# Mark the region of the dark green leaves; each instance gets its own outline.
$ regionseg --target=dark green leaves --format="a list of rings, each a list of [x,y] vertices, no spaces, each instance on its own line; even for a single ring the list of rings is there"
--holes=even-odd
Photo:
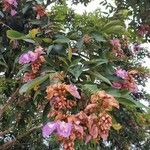
[[[112,85],[110,81],[108,80],[110,79],[108,79],[99,73],[100,72],[94,71],[90,71],[90,73],[93,77],[94,75],[97,80],[101,80],[101,81],[106,83],[110,85]]]
[[[130,107],[145,108],[148,110],[148,107],[147,107],[141,103],[133,99],[129,92],[127,91],[118,90],[112,89],[114,90],[109,90],[108,93],[114,96],[119,102],[120,103],[128,107],[129,106]]]
[[[24,39],[25,37],[25,35],[17,31],[13,30],[7,30],[7,37],[13,40]]]
[[[47,79],[48,79],[49,75],[45,75],[45,76],[38,77],[31,81],[25,84],[20,88],[19,93],[22,94],[28,92],[34,88],[36,86],[37,86],[43,82]]]

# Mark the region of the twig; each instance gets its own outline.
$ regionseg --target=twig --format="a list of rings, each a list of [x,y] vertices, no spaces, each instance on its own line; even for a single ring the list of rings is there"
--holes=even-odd
[[[11,131],[13,129],[11,128],[8,129],[2,132],[0,132],[0,136],[2,136]]]
[[[38,125],[40,126],[34,127],[24,134],[19,136],[15,139],[6,143],[1,146],[0,145],[0,150],[8,150],[9,149],[16,144],[20,142],[18,141],[25,137],[29,135],[34,131],[39,129],[43,126],[42,125]]]
[[[3,114],[7,109],[9,106],[9,105],[13,103],[17,94],[18,94],[19,88],[16,89],[16,90],[8,100],[4,106],[0,109],[0,118],[1,118]]]
[[[0,25],[1,24],[6,27],[10,29],[13,29],[11,27],[0,21]]]

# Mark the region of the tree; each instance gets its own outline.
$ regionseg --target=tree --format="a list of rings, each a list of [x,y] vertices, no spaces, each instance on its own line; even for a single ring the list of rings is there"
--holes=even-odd
[[[1,46],[0,61],[1,73],[0,100],[2,107],[0,111],[1,124],[1,145],[0,149],[59,149],[61,145],[65,149],[92,149],[128,149],[134,146],[138,148],[146,148],[149,136],[147,126],[149,123],[149,108],[140,103],[140,99],[148,99],[148,95],[142,91],[138,90],[137,85],[141,85],[141,79],[147,79],[148,70],[140,65],[142,57],[146,53],[136,45],[132,51],[129,45],[134,39],[130,29],[126,29],[124,22],[126,18],[123,13],[118,13],[111,17],[104,17],[98,9],[93,13],[80,15],[75,13],[72,9],[68,8],[65,1],[47,1],[45,2],[37,0],[26,1],[22,0],[18,1],[9,1],[5,0],[1,2],[1,10],[0,14],[1,18],[0,34]],[[52,3],[55,3],[50,12],[46,11],[46,7]],[[86,4],[90,1],[73,1],[77,3],[81,2]],[[106,139],[108,143],[104,142]]]

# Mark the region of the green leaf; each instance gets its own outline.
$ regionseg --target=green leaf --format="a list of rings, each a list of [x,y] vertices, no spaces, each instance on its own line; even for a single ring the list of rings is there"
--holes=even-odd
[[[117,25],[118,26],[113,26],[109,28],[104,31],[105,32],[108,34],[125,34],[126,32],[125,28],[123,26]]]
[[[112,27],[119,25],[121,25],[123,23],[119,20],[114,20],[109,22],[105,25],[104,26],[102,30],[106,30],[111,28]]]
[[[42,38],[42,41],[46,43],[52,43],[52,39],[48,38]]]
[[[72,50],[69,46],[68,53],[68,57],[69,61],[71,61],[72,55]]]
[[[69,68],[69,72],[76,78],[76,81],[82,73],[84,69],[85,68],[80,65],[78,65],[76,66],[72,68],[73,67]]]
[[[136,107],[135,103],[128,99],[120,97],[115,98],[119,101],[118,102],[126,106],[132,107]]]
[[[30,8],[30,4],[27,3],[22,10],[22,13],[25,14],[28,10]]]
[[[93,59],[89,61],[85,61],[82,63],[87,64],[96,64],[96,66],[108,63],[108,60],[107,59],[103,59],[99,58],[100,59]]]
[[[25,35],[17,31],[13,30],[7,30],[7,37],[13,40],[15,40],[24,39],[25,37]]]
[[[0,60],[0,65],[5,67],[8,68],[7,64],[1,61]]]
[[[22,39],[25,41],[29,43],[35,44],[34,43],[36,42],[34,40],[30,39]]]
[[[110,85],[112,85],[110,81],[105,77],[103,76],[99,73],[95,71],[91,72],[93,71],[90,71],[90,74],[94,76],[98,79]]]
[[[93,93],[97,91],[98,89],[97,85],[95,84],[84,84],[83,86],[82,84],[82,89],[83,89],[91,93]]]
[[[65,43],[69,44],[70,40],[70,39],[64,36],[62,37],[55,40],[54,39],[54,43],[58,43],[61,44]]]
[[[147,110],[150,109],[141,103],[133,99],[133,98],[130,94],[130,92],[126,91],[119,90],[115,89],[111,90],[108,90],[107,92],[115,97],[119,102],[120,103],[127,106],[141,108],[146,108]]]
[[[48,56],[49,55],[53,48],[53,45],[50,45],[47,50],[46,52]]]
[[[49,76],[50,75],[46,75],[44,76],[38,77],[31,81],[25,84],[20,88],[19,93],[22,94],[26,92],[28,92],[34,88],[36,86],[40,84],[46,80]]]
[[[23,66],[19,71],[16,76],[19,77],[17,76],[21,75],[21,73],[27,71],[29,66],[30,66],[30,64],[27,64],[23,65]]]
[[[47,121],[49,118],[47,116],[50,111],[51,107],[49,102],[48,102],[45,107],[43,111],[43,114],[42,119],[43,123],[47,122]]]
[[[93,33],[95,34],[92,34],[92,37],[98,42],[106,42],[106,41],[103,36],[97,33]]]

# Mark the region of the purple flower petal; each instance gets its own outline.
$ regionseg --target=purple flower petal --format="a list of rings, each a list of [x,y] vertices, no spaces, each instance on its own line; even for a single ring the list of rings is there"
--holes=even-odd
[[[65,123],[64,121],[60,122],[62,121],[58,121],[57,126],[57,133],[61,136],[65,137],[69,137],[71,133],[72,128],[72,124],[70,123]]]
[[[43,126],[42,130],[42,134],[44,138],[50,137],[48,136],[50,135],[56,130],[57,126],[57,122],[49,122],[44,126]]]
[[[33,62],[38,59],[38,54],[31,51],[28,51],[28,54],[31,62]]]
[[[128,77],[128,72],[125,70],[121,69],[117,69],[115,73],[117,76],[123,79],[126,79],[124,78]]]
[[[19,64],[26,64],[30,62],[30,59],[28,54],[26,53],[22,54],[19,58]]]

